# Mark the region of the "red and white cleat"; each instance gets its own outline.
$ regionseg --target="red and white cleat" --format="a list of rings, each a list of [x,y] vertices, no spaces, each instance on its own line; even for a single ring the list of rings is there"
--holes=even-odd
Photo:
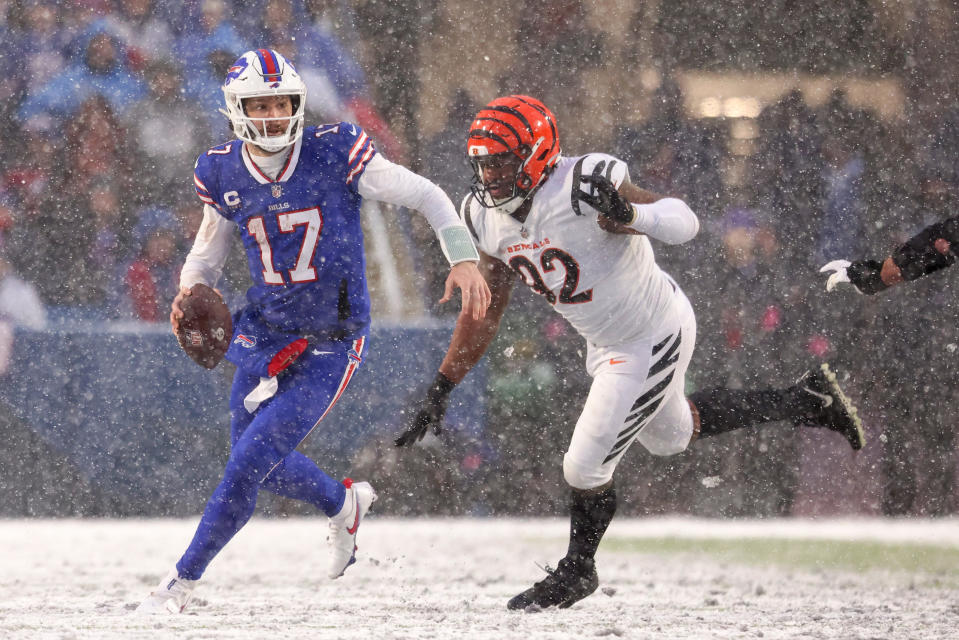
[[[330,518],[328,542],[330,551],[329,578],[336,579],[343,575],[346,569],[355,562],[356,538],[359,526],[377,496],[371,485],[367,482],[354,483],[349,478],[343,481],[346,488],[346,496],[340,512]]]

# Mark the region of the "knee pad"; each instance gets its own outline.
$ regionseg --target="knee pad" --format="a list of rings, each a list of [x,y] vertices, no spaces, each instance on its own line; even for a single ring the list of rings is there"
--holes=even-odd
[[[576,489],[585,490],[593,489],[607,483],[612,477],[614,468],[611,464],[609,470],[603,466],[583,465],[578,463],[571,459],[568,452],[564,457],[563,465],[564,479],[570,486]]]
[[[688,446],[689,439],[687,438],[685,442],[660,440],[653,438],[642,441],[643,446],[650,453],[656,456],[665,457],[674,455],[683,452]]]
[[[671,456],[682,452],[687,448],[692,438],[694,427],[692,414],[685,396],[680,392],[673,395],[656,416],[638,435],[637,440],[652,454],[658,456]]]

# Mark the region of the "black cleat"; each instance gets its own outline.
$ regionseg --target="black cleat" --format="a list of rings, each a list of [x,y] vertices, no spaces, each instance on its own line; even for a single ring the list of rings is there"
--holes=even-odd
[[[853,450],[860,450],[865,444],[865,436],[857,409],[839,386],[836,374],[832,371],[827,363],[822,363],[819,368],[808,373],[800,380],[799,385],[804,389],[822,400],[823,406],[818,412],[809,416],[811,421],[841,434],[846,438]]]
[[[533,606],[544,608],[555,606],[559,608],[568,608],[576,602],[590,595],[597,589],[599,582],[594,561],[590,558],[574,561],[565,556],[554,571],[546,566],[547,577],[530,588],[509,600],[506,607],[511,610],[523,610]]]

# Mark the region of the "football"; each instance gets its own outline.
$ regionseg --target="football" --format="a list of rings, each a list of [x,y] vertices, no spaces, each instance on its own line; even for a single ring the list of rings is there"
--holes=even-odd
[[[202,284],[197,284],[192,287],[190,295],[183,298],[181,304],[184,316],[180,321],[176,336],[181,347],[192,360],[209,370],[215,368],[226,353],[232,337],[233,328],[231,315],[221,296],[214,289]]]

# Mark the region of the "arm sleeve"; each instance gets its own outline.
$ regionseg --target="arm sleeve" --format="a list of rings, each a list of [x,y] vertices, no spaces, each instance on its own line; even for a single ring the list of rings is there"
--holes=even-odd
[[[188,288],[199,282],[213,287],[220,276],[229,252],[232,239],[232,223],[223,217],[210,205],[204,205],[203,218],[192,248],[185,261],[180,276],[180,286]]]
[[[959,241],[959,216],[933,224],[929,226],[897,248],[892,255],[893,261],[900,270],[904,279],[910,281],[952,265],[956,259],[955,247]],[[950,244],[949,252],[943,253],[936,248],[935,244],[938,239],[944,239]]]
[[[400,165],[391,162],[377,154],[370,160],[357,185],[358,193],[365,198],[381,201],[416,210],[422,213],[438,237],[444,254],[451,265],[465,261],[479,261],[479,255],[465,226],[459,218],[449,197],[434,183]]]
[[[680,244],[688,241],[695,237],[699,230],[699,219],[686,203],[679,199],[666,197],[650,204],[632,204],[635,214],[635,218],[629,226],[634,229],[667,244]]]

